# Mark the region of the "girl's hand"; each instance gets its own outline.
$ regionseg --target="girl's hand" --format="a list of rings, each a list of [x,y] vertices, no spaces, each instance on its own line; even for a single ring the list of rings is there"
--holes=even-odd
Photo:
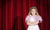
[[[31,24],[35,25],[39,23],[39,20],[38,20],[34,22],[31,22]]]
[[[31,24],[34,24],[34,22],[31,22]]]

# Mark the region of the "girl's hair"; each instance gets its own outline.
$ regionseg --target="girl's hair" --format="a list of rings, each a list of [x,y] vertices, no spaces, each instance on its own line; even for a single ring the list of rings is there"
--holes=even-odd
[[[35,7],[31,7],[27,16],[32,15],[31,12],[32,9],[35,9],[36,12],[35,15],[40,16],[36,7],[34,6]]]

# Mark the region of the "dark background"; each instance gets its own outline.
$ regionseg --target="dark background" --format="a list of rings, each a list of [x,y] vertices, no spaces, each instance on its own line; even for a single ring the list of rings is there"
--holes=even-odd
[[[34,6],[37,7],[38,11],[40,15],[41,17],[42,15],[43,21],[42,23],[39,23],[40,30],[50,30],[50,0],[0,0],[0,30],[26,30],[28,26],[27,26],[25,22],[25,18],[27,15],[29,11],[30,7]]]

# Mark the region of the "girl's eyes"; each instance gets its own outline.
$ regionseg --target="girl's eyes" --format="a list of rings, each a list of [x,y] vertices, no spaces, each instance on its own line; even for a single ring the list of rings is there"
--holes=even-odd
[[[34,12],[33,10],[32,12]]]

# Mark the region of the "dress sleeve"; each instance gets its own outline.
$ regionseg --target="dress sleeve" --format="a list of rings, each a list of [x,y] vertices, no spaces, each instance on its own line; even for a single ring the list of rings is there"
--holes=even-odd
[[[40,22],[39,23],[43,22],[42,21],[42,17],[40,15],[39,18]]]
[[[28,15],[25,19],[25,23],[28,19],[29,21],[29,17]]]

